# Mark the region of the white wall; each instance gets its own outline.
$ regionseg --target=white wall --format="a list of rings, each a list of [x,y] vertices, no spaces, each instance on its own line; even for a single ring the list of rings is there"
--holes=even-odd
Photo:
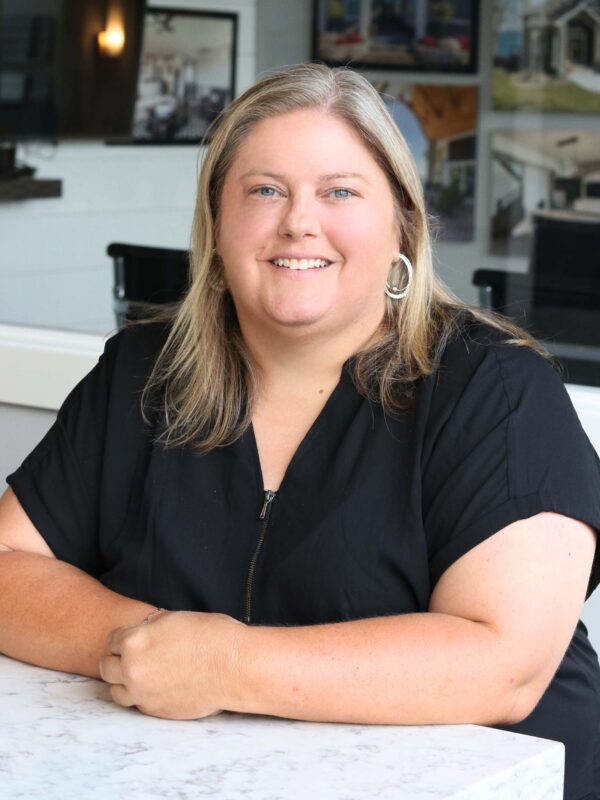
[[[49,429],[56,418],[56,413],[52,411],[30,408],[18,405],[0,405],[0,410],[2,421],[2,430],[0,454],[0,495],[6,490],[5,477],[18,468],[24,459],[33,449]]]
[[[596,451],[600,456],[600,389],[582,386],[567,386],[570,395],[583,427]],[[599,655],[600,653],[600,589],[597,589],[593,595],[585,604],[581,617],[588,630],[591,642]]]
[[[312,0],[256,0],[256,53],[255,60],[257,76],[272,68],[304,62],[310,58],[311,27],[312,19]]]
[[[48,160],[32,153],[27,156],[27,162],[37,167],[39,177],[61,177],[65,191],[60,199],[28,201],[0,208],[0,322],[10,323],[107,332],[114,326],[112,311],[112,262],[106,255],[107,244],[116,241],[171,247],[187,247],[195,192],[198,150],[191,147],[108,147],[94,143],[60,144]]]

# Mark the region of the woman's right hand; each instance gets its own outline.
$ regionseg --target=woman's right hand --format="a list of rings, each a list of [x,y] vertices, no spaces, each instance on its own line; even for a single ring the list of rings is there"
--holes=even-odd
[[[111,685],[111,695],[116,702],[125,707],[136,706],[147,715],[171,719],[193,719],[216,715],[231,706],[235,684],[240,639],[246,626],[234,618],[218,613],[178,611],[164,611],[149,623],[118,628],[109,634],[107,644],[110,654],[101,658],[99,665],[101,677]]]

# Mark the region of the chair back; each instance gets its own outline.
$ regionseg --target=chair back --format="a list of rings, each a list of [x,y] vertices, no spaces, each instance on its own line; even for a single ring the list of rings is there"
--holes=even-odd
[[[149,307],[177,302],[182,299],[189,286],[189,254],[188,250],[151,247],[121,243],[111,243],[107,248],[107,253],[113,260],[113,306],[117,321],[117,328],[122,328],[126,320],[139,319]]]

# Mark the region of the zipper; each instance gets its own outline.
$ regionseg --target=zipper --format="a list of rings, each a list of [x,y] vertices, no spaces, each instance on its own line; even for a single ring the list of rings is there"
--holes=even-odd
[[[249,625],[251,618],[251,599],[252,587],[256,565],[264,540],[270,516],[272,503],[276,496],[276,492],[271,490],[266,490],[264,494],[262,507],[258,517],[259,523],[259,539],[249,568],[246,587],[245,600],[245,610],[243,616],[243,622]]]

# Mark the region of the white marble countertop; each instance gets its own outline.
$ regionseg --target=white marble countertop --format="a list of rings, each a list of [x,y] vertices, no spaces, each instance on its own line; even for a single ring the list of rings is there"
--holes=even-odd
[[[562,800],[564,748],[561,743],[470,725],[448,726],[383,726],[300,722],[269,717],[229,713],[194,721],[169,721],[146,716],[135,709],[123,709],[112,702],[107,685],[100,681],[35,667],[0,656],[0,795],[3,799],[26,798],[94,800],[101,798],[136,800],[143,798],[213,798],[257,800],[332,798],[394,800],[486,800],[493,799]]]

